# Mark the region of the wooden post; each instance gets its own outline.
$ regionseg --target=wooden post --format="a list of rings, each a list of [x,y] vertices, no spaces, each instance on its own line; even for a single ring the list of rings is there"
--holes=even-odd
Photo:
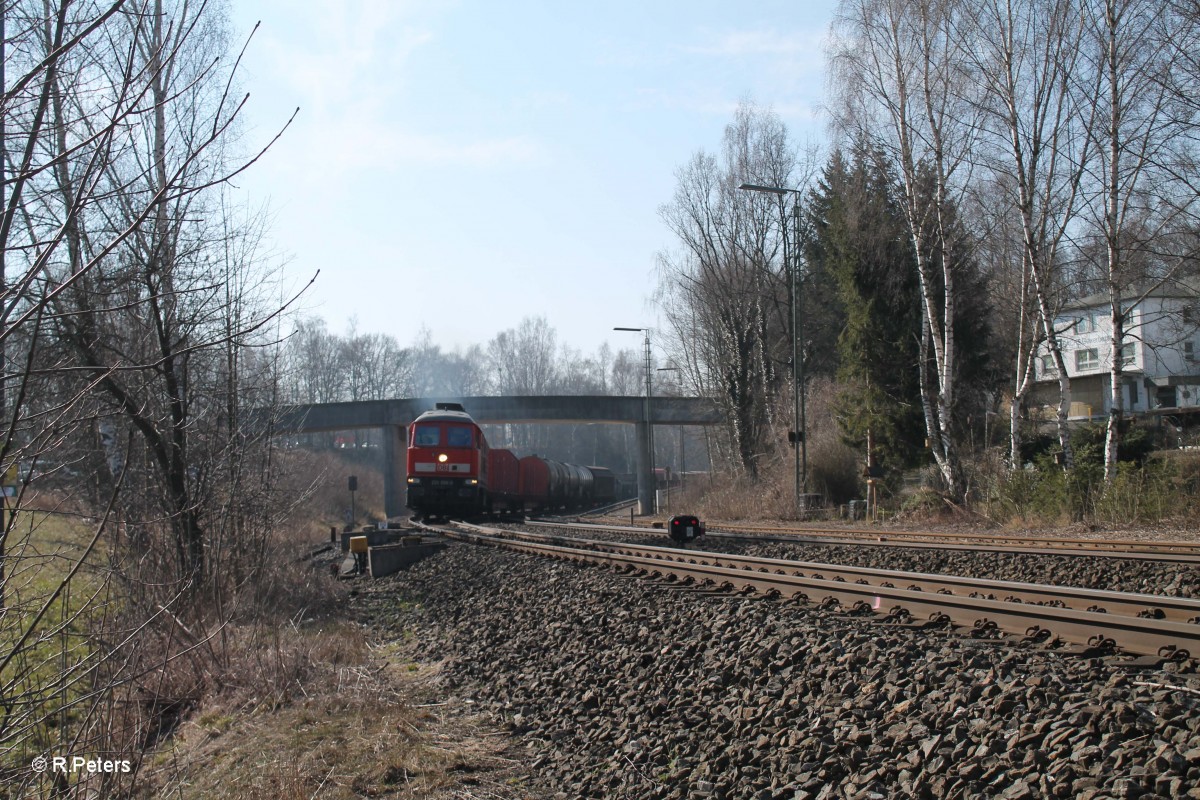
[[[873,451],[873,437],[871,429],[867,429],[867,471],[868,475],[867,484],[867,518],[873,521],[876,517],[876,513],[877,499],[875,487]]]

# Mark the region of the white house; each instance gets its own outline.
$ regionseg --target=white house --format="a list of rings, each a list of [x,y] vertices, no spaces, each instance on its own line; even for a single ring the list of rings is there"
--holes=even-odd
[[[1126,307],[1132,307],[1125,326],[1124,344],[1121,348],[1123,407],[1128,414],[1164,413],[1168,409],[1181,413],[1200,412],[1200,295],[1193,291],[1161,289]],[[1070,419],[1082,419],[1105,416],[1110,411],[1110,372],[1112,360],[1110,305],[1107,295],[1092,295],[1064,308],[1055,325],[1071,385]],[[1036,364],[1036,384],[1030,396],[1033,407],[1058,408],[1058,370],[1046,344],[1042,343]]]

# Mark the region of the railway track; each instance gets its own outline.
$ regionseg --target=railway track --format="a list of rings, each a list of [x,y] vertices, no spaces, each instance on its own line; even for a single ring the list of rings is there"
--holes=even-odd
[[[819,536],[845,536],[853,538],[886,538],[896,540],[973,543],[1027,547],[1043,547],[1068,550],[1077,549],[1101,551],[1150,553],[1174,553],[1200,556],[1200,541],[1146,541],[1082,537],[1043,536],[997,533],[886,530],[859,528],[803,526],[785,527],[739,523],[735,526],[722,523],[713,527],[719,530],[771,533],[775,532]]]
[[[736,529],[726,525],[710,526],[707,535],[716,538],[757,543],[772,542],[792,544],[847,545],[886,548],[902,548],[1076,556],[1099,558],[1131,558],[1200,566],[1200,542],[1115,540],[1097,540],[1077,538],[988,535],[831,528],[778,528],[738,524]],[[589,530],[641,535],[666,535],[664,530],[653,527],[557,521],[528,521],[527,525],[585,531]]]
[[[837,612],[881,617],[884,623],[959,630],[980,638],[996,638],[1005,634],[1047,646],[1068,647],[1081,654],[1099,656],[1119,652],[1161,660],[1187,661],[1200,652],[1200,600],[1118,592],[753,557],[675,548],[576,538],[553,534],[516,532],[461,523],[436,530],[451,538],[583,563],[599,564],[652,577],[690,590],[742,592],[799,599]]]

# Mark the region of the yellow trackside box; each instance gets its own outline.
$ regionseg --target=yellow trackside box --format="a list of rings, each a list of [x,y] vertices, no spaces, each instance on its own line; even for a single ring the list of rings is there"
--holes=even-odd
[[[368,538],[365,536],[355,536],[350,538],[349,543],[349,548],[351,553],[360,554],[365,554],[368,550]]]

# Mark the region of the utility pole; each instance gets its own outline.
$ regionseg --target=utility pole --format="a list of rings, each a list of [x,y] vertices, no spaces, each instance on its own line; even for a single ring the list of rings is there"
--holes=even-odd
[[[805,403],[805,384],[802,347],[803,337],[802,291],[800,245],[801,190],[744,183],[738,187],[743,190],[777,195],[780,202],[781,227],[784,248],[784,266],[789,272],[789,300],[791,323],[791,348],[794,406],[793,428],[789,433],[788,438],[794,449],[794,492],[795,504],[798,512],[804,508],[807,491],[807,461]],[[790,248],[785,213],[786,204],[784,198],[788,194],[796,195],[792,208],[793,241]]]

